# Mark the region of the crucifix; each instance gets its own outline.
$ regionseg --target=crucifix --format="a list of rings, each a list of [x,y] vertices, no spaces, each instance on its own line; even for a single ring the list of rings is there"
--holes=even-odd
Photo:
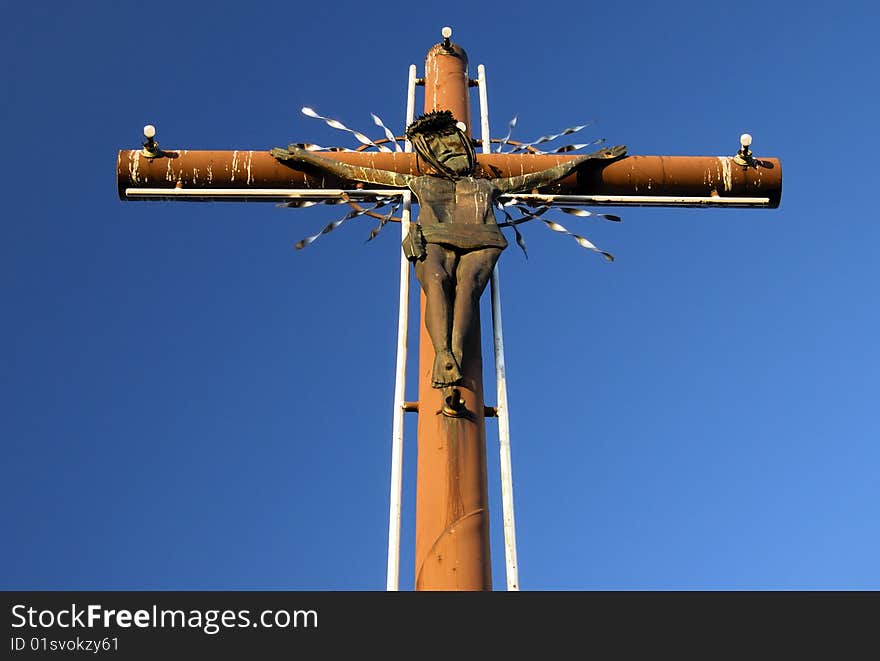
[[[144,148],[118,152],[117,183],[121,200],[234,200],[296,203],[303,200],[356,202],[390,196],[402,196],[401,237],[401,314],[392,465],[392,502],[389,532],[388,589],[397,589],[398,571],[395,542],[399,542],[402,421],[404,411],[418,412],[415,583],[416,590],[491,590],[485,431],[485,416],[499,416],[503,473],[510,470],[497,260],[507,245],[493,213],[496,203],[513,198],[531,205],[744,207],[775,208],[780,203],[782,178],[779,159],[755,159],[750,149],[751,137],[744,133],[737,155],[714,157],[627,156],[624,146],[604,148],[587,155],[490,153],[484,68],[480,65],[478,79],[470,79],[465,51],[450,40],[451,29],[443,28],[443,40],[428,51],[422,80],[410,66],[405,151],[314,151],[296,144],[269,150],[200,151],[159,149],[153,126],[146,127]],[[410,268],[414,269],[422,290],[418,401],[404,402],[402,373],[406,366],[405,315]],[[491,279],[498,388],[497,407],[484,404],[479,298]],[[510,482],[502,478],[508,589],[518,589]],[[469,87],[480,87],[482,154],[476,154],[471,133]],[[420,83],[425,89],[424,114],[414,120],[414,89]],[[413,196],[420,210],[416,219],[409,218]]]

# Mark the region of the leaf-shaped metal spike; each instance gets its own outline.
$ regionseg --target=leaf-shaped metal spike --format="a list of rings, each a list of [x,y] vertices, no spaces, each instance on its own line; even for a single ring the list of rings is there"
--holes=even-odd
[[[347,129],[351,132],[358,141],[365,145],[372,146],[383,152],[391,152],[392,150],[386,146],[377,144],[364,134],[358,131]]]
[[[509,206],[515,206],[522,212],[528,212],[528,206],[530,203],[522,200],[514,196],[509,197],[507,196],[503,196],[506,201],[502,204],[506,207]],[[545,210],[550,208],[549,204],[544,203],[539,205],[531,204],[531,208]]]
[[[547,211],[552,208],[550,204],[542,204],[532,208],[526,207],[523,203],[518,201],[516,206],[517,210],[525,216],[538,217]]]
[[[308,151],[330,151],[336,148],[322,146],[312,143],[306,143],[302,148]]]
[[[333,128],[351,133],[362,144],[374,147],[380,151],[389,152],[392,150],[382,145],[378,145],[361,132],[348,128],[338,120],[319,115],[316,111],[309,107],[302,107],[301,112],[306,116],[324,121],[329,126]]]
[[[603,218],[610,221],[617,222],[621,222],[621,218],[615,214],[597,213],[591,212],[580,208],[560,207],[560,210],[568,214],[581,217],[596,217]]]
[[[399,203],[398,203],[391,207],[391,211],[386,214],[382,218],[379,222],[379,225],[370,230],[370,236],[367,237],[366,243],[368,243],[377,237],[382,230],[397,210]]]
[[[536,208],[532,211],[522,206],[520,201],[515,198],[511,198],[508,202],[504,203],[500,201],[496,201],[496,205],[502,212],[506,218],[506,222],[498,223],[498,227],[511,227],[514,231],[517,245],[520,247],[527,260],[528,259],[527,246],[524,238],[516,226],[533,219],[537,219],[545,212],[550,209],[550,205],[543,205]],[[512,205],[516,205],[517,210],[522,214],[520,218],[515,219],[511,216],[506,207]]]
[[[381,219],[379,225],[375,228],[372,229],[368,238],[367,241],[368,242],[375,238],[389,221],[400,206],[400,202],[395,202],[390,211]]]
[[[512,217],[509,213],[506,208],[510,204],[506,204],[496,199],[495,205],[504,215],[508,221],[513,221]],[[500,227],[505,225],[499,224]]]
[[[394,146],[396,152],[402,152],[402,148],[397,141],[395,136],[393,132],[385,126],[380,117],[375,114],[371,113],[371,116],[373,120],[375,125],[381,128],[384,132],[386,137]]]
[[[299,241],[295,245],[295,249],[299,250],[311,244],[321,236],[334,230],[348,220],[362,215],[368,212],[384,207],[388,202],[388,198],[383,198],[370,208],[362,208],[350,211],[343,217],[326,225],[319,233],[305,238]]]
[[[507,133],[499,145],[496,150],[497,153],[500,153],[502,149],[508,142],[511,136],[512,132],[516,125],[517,121],[517,116],[515,115],[508,124],[508,128]]]
[[[546,226],[553,231],[566,234],[574,238],[577,243],[582,247],[591,250],[600,254],[609,262],[613,262],[614,258],[612,254],[600,249],[584,237],[571,232],[561,225],[553,221],[542,219]]]
[[[570,135],[590,126],[593,122],[588,122],[587,124],[574,126],[567,128],[560,132],[555,134],[545,135],[532,142],[516,146],[511,153],[522,151],[540,144],[550,142],[563,136]]]
[[[499,227],[514,227],[530,220],[539,218],[544,213],[550,209],[550,205],[542,205],[532,210],[520,205],[523,204],[514,198],[506,203],[497,202],[496,205],[504,214],[507,220],[501,223],[497,223]],[[515,219],[507,212],[506,207],[515,204],[518,211],[522,214],[520,218]]]
[[[506,207],[510,205],[510,203],[503,203],[500,201],[496,201],[495,204],[498,209],[505,215],[506,221],[502,223],[497,223],[499,227],[513,226],[514,222],[513,218],[507,210]]]
[[[278,207],[291,208],[305,208],[316,205],[321,203],[319,201],[311,200],[302,200],[300,201],[294,201],[278,203],[276,206]]]
[[[522,206],[521,207],[517,201],[517,210],[521,213],[521,217],[516,219],[512,219],[504,223],[499,223],[499,227],[508,226],[514,227],[530,220],[537,219],[552,207],[548,205],[542,205],[532,210]]]
[[[527,247],[524,239],[517,227],[514,225],[512,225],[515,235],[517,244],[521,249],[527,260],[528,260]]]
[[[569,144],[571,145],[566,145],[550,150],[549,149],[549,153],[566,153],[580,149],[588,145],[584,144]]]
[[[517,245],[520,247],[527,259],[528,259],[525,242],[522,236],[516,227],[517,221],[514,220],[505,207],[506,205],[497,200],[495,203],[497,208],[502,212],[507,220],[507,222],[502,223],[498,223],[498,227],[506,227],[508,226],[513,228],[515,233]]]
[[[310,151],[338,151],[349,152],[355,150],[339,147],[326,147],[311,143],[296,143],[289,145],[288,149],[295,147]]]
[[[604,138],[600,138],[587,143],[575,144],[562,146],[549,151],[548,153],[565,153],[597,145],[604,144],[605,140]]]
[[[348,218],[344,218],[331,223],[322,229],[323,230],[317,234],[303,239],[299,241],[295,244],[295,249],[300,250],[309,245],[322,235],[328,233],[343,223]]]

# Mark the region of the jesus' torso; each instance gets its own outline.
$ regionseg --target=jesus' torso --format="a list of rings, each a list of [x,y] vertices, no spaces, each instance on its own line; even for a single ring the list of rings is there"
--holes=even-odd
[[[414,178],[409,185],[416,197],[420,206],[418,222],[424,226],[442,223],[485,224],[495,224],[493,206],[499,191],[490,180],[471,177],[463,177],[456,180],[452,180],[441,177],[427,175]]]

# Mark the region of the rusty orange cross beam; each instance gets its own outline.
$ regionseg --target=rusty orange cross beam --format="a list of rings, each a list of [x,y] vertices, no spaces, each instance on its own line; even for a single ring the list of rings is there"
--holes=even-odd
[[[455,418],[437,414],[441,408],[440,391],[431,386],[433,348],[424,323],[425,296],[423,292],[419,359],[418,444],[415,574],[416,590],[491,590],[485,429],[479,318],[467,342],[461,393],[470,417]],[[628,156],[604,166],[579,171],[540,193],[561,196],[580,196],[582,201],[598,205],[714,206],[778,207],[781,195],[782,177],[779,159],[767,158],[742,164],[732,157],[654,156]],[[319,195],[338,195],[363,188],[355,182],[303,172],[281,163],[264,150],[209,151],[177,150],[120,150],[117,163],[118,193],[122,200],[286,201],[313,191]],[[424,65],[425,111],[448,110],[471,131],[468,62],[465,52],[457,44],[445,43],[430,48]],[[576,157],[569,155],[519,154],[479,154],[478,162],[496,177],[508,177],[542,170]],[[416,175],[416,156],[411,153],[360,152],[322,152],[322,156],[356,165]]]

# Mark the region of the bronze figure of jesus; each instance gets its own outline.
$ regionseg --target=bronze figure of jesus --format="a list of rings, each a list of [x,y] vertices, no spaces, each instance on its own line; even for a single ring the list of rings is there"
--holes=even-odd
[[[477,163],[472,141],[463,133],[450,111],[433,111],[416,119],[406,131],[417,155],[428,167],[425,175],[412,175],[346,164],[322,157],[294,145],[271,150],[274,157],[293,166],[308,166],[340,178],[392,187],[410,188],[420,207],[417,221],[411,224],[409,236],[403,242],[404,253],[414,264],[417,277],[426,297],[425,323],[435,351],[432,378],[433,388],[444,389],[444,414],[457,415],[452,387],[461,382],[463,353],[465,342],[478,311],[479,299],[507,242],[496,223],[493,209],[498,197],[504,194],[532,191],[556,182],[588,163],[603,164],[626,155],[626,147],[617,146],[592,153],[542,171],[508,178],[476,177]]]

